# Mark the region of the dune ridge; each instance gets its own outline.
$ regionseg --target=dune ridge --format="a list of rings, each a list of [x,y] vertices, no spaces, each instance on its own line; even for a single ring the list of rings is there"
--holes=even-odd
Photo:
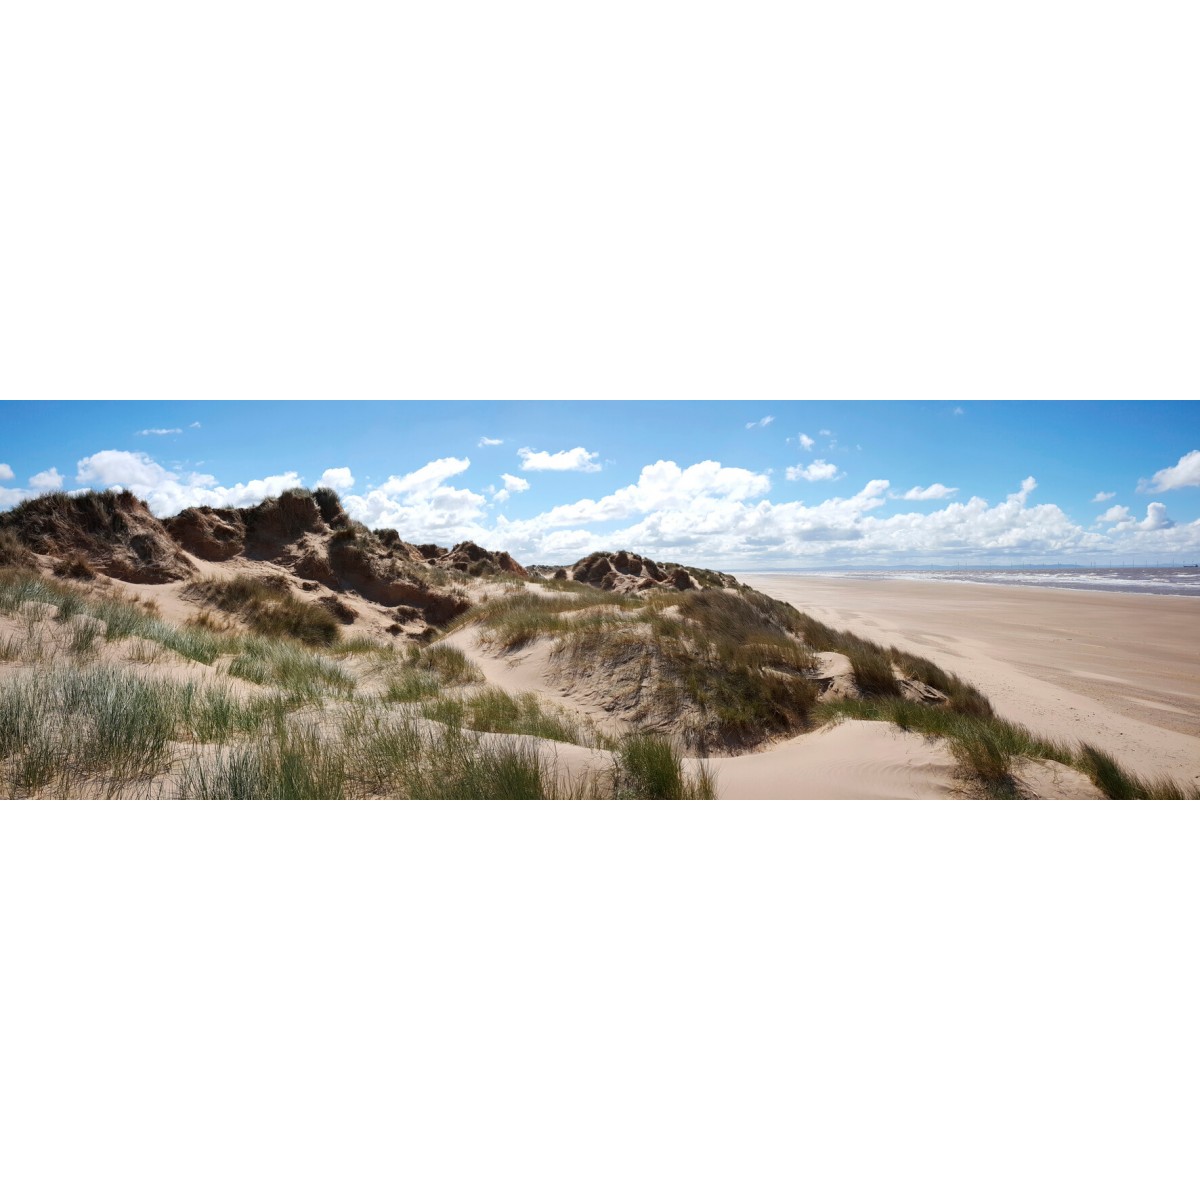
[[[247,508],[191,508],[160,522],[130,493],[49,494],[0,515],[0,784],[7,795],[549,797],[1007,797],[1183,794],[1172,780],[1131,776],[1099,749],[1039,736],[1001,716],[973,684],[920,655],[832,626],[725,573],[652,560],[629,549],[592,554],[569,566],[529,567],[469,542],[450,547],[406,542],[395,530],[371,530],[350,518],[330,489],[295,489]]]

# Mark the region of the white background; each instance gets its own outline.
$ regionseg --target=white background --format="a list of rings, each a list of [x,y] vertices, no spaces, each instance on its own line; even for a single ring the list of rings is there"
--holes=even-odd
[[[820,804],[9,804],[0,849],[0,1025],[4,1195],[16,1198],[394,1197],[774,1198],[1195,1198],[1197,1186],[1197,899],[1194,804]]]
[[[0,16],[0,331],[0,395],[28,397],[839,398],[1193,397],[1199,392],[1200,158],[1196,154],[1198,9],[1190,0],[840,0],[836,3],[513,0],[410,3],[393,0],[11,1]]]
[[[1185,3],[492,4],[39,2],[7,4],[0,15],[0,396],[11,397],[1194,397],[1197,393],[1196,9]],[[547,1197],[1195,1197],[1197,1192],[1196,806],[1192,805],[490,805],[194,806],[16,804],[0,808],[0,1188],[10,1197]]]

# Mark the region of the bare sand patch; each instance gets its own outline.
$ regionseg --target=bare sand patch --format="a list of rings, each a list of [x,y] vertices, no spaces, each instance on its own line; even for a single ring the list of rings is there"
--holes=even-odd
[[[952,798],[964,795],[953,756],[942,741],[934,741],[883,722],[850,720],[778,743],[753,754],[710,760],[716,775],[717,797],[724,799],[905,799]]]

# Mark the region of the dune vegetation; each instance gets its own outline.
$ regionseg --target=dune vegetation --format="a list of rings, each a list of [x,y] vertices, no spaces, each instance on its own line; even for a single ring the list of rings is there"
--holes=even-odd
[[[1055,742],[997,715],[979,689],[927,659],[838,630],[718,572],[652,561],[625,551],[591,554],[573,567],[526,570],[508,557],[465,542],[452,548],[408,544],[394,530],[370,530],[347,517],[333,491],[296,489],[247,509],[191,509],[161,523],[128,493],[41,497],[0,516],[0,794],[10,797],[705,798],[716,794],[720,755],[746,754],[844,720],[880,721],[943,744],[957,763],[964,794],[1002,798],[1026,795],[1021,776],[1027,763],[1056,763],[1087,776],[1106,797],[1178,798],[1192,794],[1167,777],[1138,777],[1092,744]],[[497,685],[495,668],[538,651],[539,691]]]

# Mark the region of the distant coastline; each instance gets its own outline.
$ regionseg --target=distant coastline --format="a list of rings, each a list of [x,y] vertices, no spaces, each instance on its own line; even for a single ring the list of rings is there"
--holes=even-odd
[[[746,571],[744,575],[811,576],[834,578],[899,579],[1004,586],[1017,586],[1111,593],[1200,597],[1200,567],[1108,567],[1048,566],[1044,567],[986,568],[909,567],[886,569],[846,568],[800,568]]]

